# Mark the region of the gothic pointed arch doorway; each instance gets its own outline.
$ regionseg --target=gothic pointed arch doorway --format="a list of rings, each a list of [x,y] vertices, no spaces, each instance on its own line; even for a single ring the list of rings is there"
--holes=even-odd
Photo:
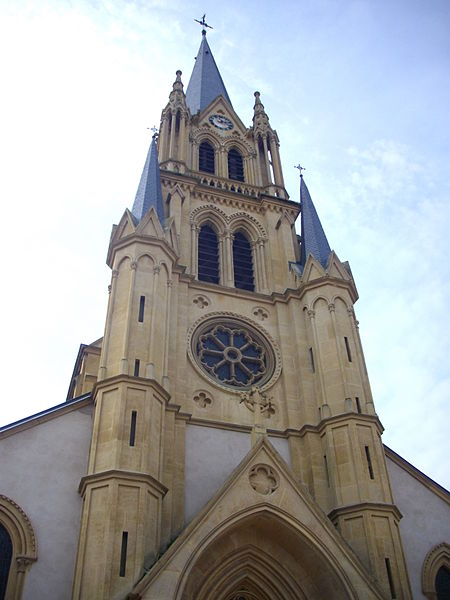
[[[182,600],[311,600],[326,598],[337,600],[357,599],[357,595],[345,574],[312,533],[299,529],[289,517],[259,508],[255,513],[242,517],[221,531],[216,533],[195,557],[185,572],[178,590],[177,599]]]

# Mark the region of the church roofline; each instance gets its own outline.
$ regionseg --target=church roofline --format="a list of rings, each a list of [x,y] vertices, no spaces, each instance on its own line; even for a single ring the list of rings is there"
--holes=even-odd
[[[14,434],[49,421],[60,416],[89,405],[92,403],[92,394],[89,392],[70,400],[46,409],[42,411],[24,418],[1,427],[0,428],[0,440]]]
[[[445,488],[432,479],[390,448],[384,444],[383,445],[386,457],[388,458],[427,488],[438,496],[445,502],[450,505],[450,492]]]

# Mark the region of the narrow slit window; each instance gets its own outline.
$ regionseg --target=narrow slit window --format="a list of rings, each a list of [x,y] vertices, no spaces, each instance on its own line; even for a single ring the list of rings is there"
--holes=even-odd
[[[391,567],[390,563],[390,559],[386,556],[385,561],[385,562],[387,574],[389,585],[391,597],[393,599],[397,598],[396,597],[395,589],[394,584]]]
[[[208,224],[201,227],[198,240],[198,280],[219,284],[219,251],[217,235],[213,229]]]
[[[330,487],[330,482],[328,466],[327,460],[327,456],[325,454],[323,457],[326,476],[327,486]]]
[[[135,446],[136,423],[137,421],[137,411],[133,410],[131,413],[130,434],[129,446]]]
[[[243,233],[237,232],[234,237],[233,246],[234,283],[236,288],[242,289],[250,291],[254,291],[254,283],[253,268],[252,251],[249,240],[247,238]]]
[[[140,296],[139,313],[138,318],[138,322],[143,322],[144,318],[145,300],[145,296]]]
[[[214,148],[207,142],[202,142],[199,147],[199,171],[214,174],[215,172],[215,155]]]
[[[243,160],[241,154],[233,147],[228,154],[228,178],[239,181],[244,182],[244,173]]]
[[[310,346],[309,351],[310,359],[312,372],[315,373],[315,369],[314,358],[313,350]]]
[[[123,530],[122,535],[121,553],[120,558],[120,565],[119,576],[121,577],[125,577],[126,567],[127,554],[128,532]]]
[[[349,362],[352,362],[352,358],[350,350],[349,342],[347,337],[344,337],[345,347],[346,347],[347,357]]]
[[[374,475],[372,463],[370,453],[369,447],[367,446],[365,446],[365,451],[368,469],[370,477],[370,479],[374,480]]]
[[[357,412],[360,413],[361,413],[361,408],[360,401],[358,397],[355,397]]]
[[[134,370],[134,375],[135,377],[139,377],[140,365],[140,361],[139,359],[135,359]]]

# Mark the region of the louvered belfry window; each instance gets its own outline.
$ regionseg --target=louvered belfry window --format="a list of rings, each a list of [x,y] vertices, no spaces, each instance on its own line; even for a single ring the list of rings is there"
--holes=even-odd
[[[233,246],[234,281],[234,284],[236,288],[242,289],[250,291],[254,291],[253,263],[252,258],[252,251],[249,240],[247,238],[243,233],[237,232],[234,237]]]
[[[240,181],[244,182],[244,175],[243,160],[241,154],[234,148],[229,151],[228,156],[228,175],[229,179]]]
[[[199,171],[215,174],[215,157],[214,148],[207,142],[202,142],[199,147]]]
[[[210,225],[205,225],[201,227],[198,239],[198,280],[219,284],[219,251],[217,235]]]

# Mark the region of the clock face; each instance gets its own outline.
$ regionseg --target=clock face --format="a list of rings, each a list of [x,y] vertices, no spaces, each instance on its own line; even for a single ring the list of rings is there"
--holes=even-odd
[[[212,114],[209,118],[210,123],[214,125],[216,127],[222,130],[230,130],[233,128],[233,124],[231,120],[226,117],[222,115],[216,114]]]

